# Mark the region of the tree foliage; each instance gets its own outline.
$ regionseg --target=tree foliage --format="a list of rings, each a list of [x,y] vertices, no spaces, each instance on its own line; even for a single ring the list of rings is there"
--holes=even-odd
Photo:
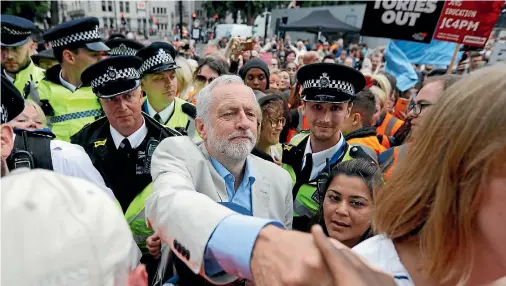
[[[38,21],[42,22],[46,20],[47,14],[49,8],[48,1],[2,1],[1,10],[1,14],[9,14],[14,15],[33,21],[33,22]]]

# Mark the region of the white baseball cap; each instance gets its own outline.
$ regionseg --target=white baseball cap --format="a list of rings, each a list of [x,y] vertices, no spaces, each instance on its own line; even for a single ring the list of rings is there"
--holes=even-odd
[[[118,206],[98,187],[80,178],[70,177],[52,171],[20,169],[1,179],[1,262],[2,266],[1,285],[126,285],[128,272],[139,263],[140,251],[133,240],[131,231]]]

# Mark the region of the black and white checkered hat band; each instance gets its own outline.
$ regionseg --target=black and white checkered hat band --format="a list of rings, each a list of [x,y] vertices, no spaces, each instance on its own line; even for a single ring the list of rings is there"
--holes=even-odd
[[[312,79],[304,82],[303,87],[304,89],[309,88],[323,88],[336,89],[340,91],[350,95],[350,96],[354,96],[355,95],[355,91],[353,86],[351,83],[342,81],[340,80],[335,80],[329,81],[324,83],[319,80],[321,79]]]
[[[109,55],[124,55],[135,56],[137,52],[135,49],[127,47],[125,45],[121,45],[117,47],[112,49],[109,51]]]
[[[82,42],[84,41],[89,42],[94,40],[96,41],[100,41],[101,39],[100,32],[99,34],[98,26],[96,26],[94,30],[92,30],[81,32],[74,34],[58,39],[49,42],[52,48],[56,48],[69,45],[70,44],[77,42]]]
[[[108,82],[117,80],[122,79],[135,79],[135,80],[140,78],[139,72],[134,68],[129,68],[118,70],[118,71],[113,68],[109,68],[106,73],[91,81],[91,84],[90,82],[92,88],[96,88],[101,86]]]
[[[31,34],[33,32],[29,31],[21,31],[9,28],[10,27],[2,26],[2,32],[3,34],[7,34],[15,36],[27,36]]]
[[[1,104],[0,113],[1,123],[6,123],[8,118],[8,113],[7,108],[3,105],[5,104]]]
[[[161,64],[175,64],[175,63],[172,57],[169,53],[165,53],[165,52],[161,53],[159,52],[158,54],[149,58],[145,61],[144,61],[139,70],[140,73],[142,74],[146,71],[155,66],[157,66]]]

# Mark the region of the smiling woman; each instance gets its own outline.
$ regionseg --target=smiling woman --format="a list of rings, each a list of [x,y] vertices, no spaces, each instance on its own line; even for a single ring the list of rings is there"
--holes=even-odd
[[[373,208],[373,192],[379,188],[381,183],[381,173],[379,167],[375,164],[363,159],[355,159],[343,162],[335,166],[326,182],[318,187],[318,193],[320,201],[319,211],[315,218],[314,222],[320,224],[327,235],[339,241],[350,248],[351,248],[372,235],[370,227]]]

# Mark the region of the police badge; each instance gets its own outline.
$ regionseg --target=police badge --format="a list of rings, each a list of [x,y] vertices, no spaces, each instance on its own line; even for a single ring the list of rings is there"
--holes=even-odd
[[[110,80],[112,80],[116,79],[117,75],[117,71],[114,67],[110,66],[108,67],[107,76],[108,76]]]
[[[319,87],[322,88],[328,88],[330,84],[330,80],[327,74],[328,73],[324,73],[320,76],[319,83]]]

